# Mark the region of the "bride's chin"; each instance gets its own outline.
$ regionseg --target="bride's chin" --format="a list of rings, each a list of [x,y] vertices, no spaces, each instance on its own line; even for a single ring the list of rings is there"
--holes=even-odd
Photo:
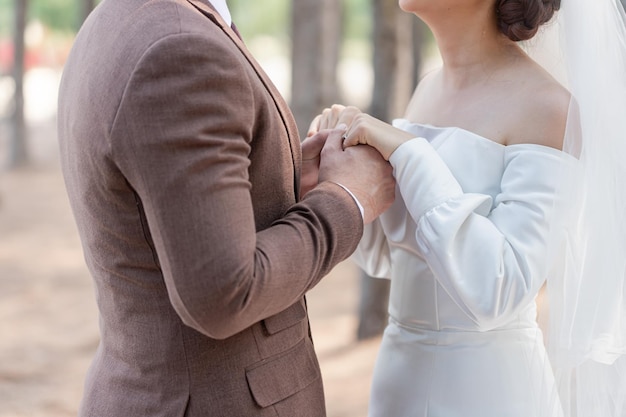
[[[438,0],[398,0],[398,4],[401,10],[405,11],[404,12],[416,14],[423,9],[428,6],[428,3],[432,3],[434,1],[440,1]]]
[[[401,10],[412,13],[414,11],[415,5],[415,0],[398,0],[398,4]]]

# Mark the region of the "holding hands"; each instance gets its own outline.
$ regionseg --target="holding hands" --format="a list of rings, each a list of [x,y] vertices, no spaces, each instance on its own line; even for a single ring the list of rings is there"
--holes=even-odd
[[[333,182],[342,186],[350,192],[363,208],[363,219],[365,224],[371,223],[391,205],[395,198],[395,181],[392,174],[392,167],[378,152],[371,147],[363,146],[354,146],[344,149],[343,145],[346,126],[342,124],[336,129],[326,129],[330,125],[324,120],[324,129],[309,134],[302,144],[302,155],[303,159],[301,183],[301,193],[303,197],[319,183],[326,181]]]
[[[309,128],[308,137],[311,137],[321,130],[338,127],[340,125],[346,125],[347,129],[344,134],[343,149],[353,146],[361,144],[370,146],[376,149],[386,161],[392,154],[402,143],[414,138],[414,135],[400,129],[394,127],[367,114],[362,112],[355,107],[347,107],[340,105],[334,105],[330,108],[327,108],[313,120]]]
[[[387,162],[392,153],[403,143],[413,138],[412,134],[396,128],[369,115],[352,106],[333,105],[325,110],[312,121],[306,138],[302,144],[302,156],[303,160],[301,186],[302,197],[320,182],[329,181],[342,185],[353,195],[363,208],[364,222],[369,224],[392,204],[395,197],[395,181],[392,175],[392,166]]]

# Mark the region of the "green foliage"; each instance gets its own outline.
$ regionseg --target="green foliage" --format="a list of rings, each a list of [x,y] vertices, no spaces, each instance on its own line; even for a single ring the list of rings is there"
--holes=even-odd
[[[242,33],[243,37],[249,39],[257,35],[268,35],[278,37],[285,37],[288,33],[290,14],[290,0],[265,0],[261,1],[239,0],[228,0],[228,6],[233,19]]]
[[[78,25],[79,0],[28,0],[28,14],[27,18],[30,20],[39,20],[46,26],[54,31],[74,31]],[[0,37],[6,37],[11,36],[14,27],[15,9],[15,3],[22,0],[0,0]]]
[[[53,30],[60,31],[73,31],[78,27],[79,11],[80,10],[78,0],[30,0],[29,9],[29,18],[39,20],[46,26]]]
[[[280,38],[284,38],[288,36],[290,30],[291,6],[298,0],[265,0],[261,1],[239,0],[227,0],[233,18],[245,38],[249,39],[257,35],[268,35]],[[343,1],[345,9],[345,36],[350,39],[364,39],[368,37],[371,29],[370,0],[336,0]]]
[[[16,0],[0,0],[0,38],[7,37],[11,34],[13,29],[14,11],[13,2]]]
[[[371,18],[371,0],[344,0],[345,5],[345,37],[349,40],[368,40],[370,36],[372,27]]]
[[[245,37],[249,39],[257,35],[266,35],[282,38],[289,36],[291,12],[292,3],[298,0],[265,0],[261,1],[239,0],[228,0],[228,4],[235,21]],[[38,20],[54,31],[75,31],[79,25],[81,5],[81,0],[28,0],[28,18]],[[368,39],[371,29],[370,0],[336,0],[344,2],[345,10],[345,36],[349,39]],[[14,5],[17,0],[0,0],[0,37],[10,36],[13,30],[14,10]]]

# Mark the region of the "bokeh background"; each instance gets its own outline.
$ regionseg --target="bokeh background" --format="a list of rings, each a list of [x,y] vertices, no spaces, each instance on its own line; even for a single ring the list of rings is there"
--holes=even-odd
[[[98,4],[93,0],[0,0],[0,417],[62,417],[76,415],[86,371],[98,343],[98,317],[91,281],[83,260],[82,251],[65,192],[59,164],[56,130],[57,91],[65,59],[83,19]],[[228,0],[232,15],[245,41],[292,107],[302,133],[312,118],[325,107],[335,103],[355,105],[386,121],[400,116],[420,75],[437,65],[439,58],[428,31],[418,19],[400,12],[396,0]],[[363,276],[349,260],[334,269],[309,295],[311,323],[325,383],[329,417],[353,417],[366,415],[370,377],[386,315],[387,282]]]

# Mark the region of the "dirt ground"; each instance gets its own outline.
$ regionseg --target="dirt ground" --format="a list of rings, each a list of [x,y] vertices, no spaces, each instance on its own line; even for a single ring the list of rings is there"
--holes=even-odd
[[[30,126],[30,149],[33,162],[26,168],[15,170],[0,169],[0,417],[66,417],[75,415],[81,396],[84,376],[98,342],[97,314],[91,281],[83,261],[81,247],[65,193],[59,167],[53,118]],[[366,415],[367,401],[371,373],[379,341],[355,342],[358,278],[357,268],[349,262],[343,262],[309,294],[309,302],[312,328],[325,382],[328,417],[354,417]],[[0,161],[7,159],[8,129],[0,119]]]

